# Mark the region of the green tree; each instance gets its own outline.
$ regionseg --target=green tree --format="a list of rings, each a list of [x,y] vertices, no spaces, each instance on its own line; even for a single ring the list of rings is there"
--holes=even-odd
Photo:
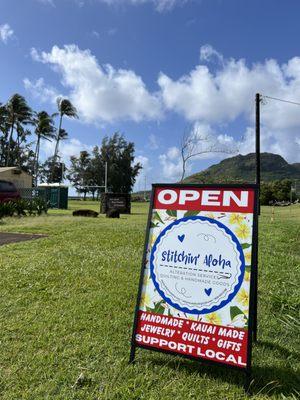
[[[23,165],[25,159],[26,161],[26,156],[28,152],[28,148],[30,148],[32,144],[27,139],[31,136],[31,132],[29,129],[25,129],[25,128],[22,124],[18,123],[16,124],[16,128],[17,136],[16,141],[11,140],[11,159],[12,159],[16,160],[15,164],[16,164],[21,168]],[[33,160],[30,160],[31,164]]]
[[[142,166],[138,163],[134,163],[134,143],[126,141],[122,135],[116,133],[111,137],[104,137],[101,147],[95,146],[90,154],[83,150],[78,157],[71,156],[71,165],[69,169],[68,178],[74,185],[77,191],[84,193],[84,197],[90,191],[93,195],[93,199],[97,189],[99,193],[99,186],[104,186],[105,178],[105,164],[108,163],[108,189],[113,192],[130,193],[134,185],[137,176]]]
[[[66,116],[70,118],[78,118],[77,111],[76,109],[68,99],[60,98],[57,99],[57,103],[59,118],[59,125],[57,130],[56,139],[56,143],[53,158],[53,165],[52,172],[54,172],[55,162],[56,164],[58,154],[59,146],[59,144],[62,139],[63,132],[65,132],[66,131],[62,130],[62,125],[63,117]]]
[[[273,203],[274,199],[272,187],[271,183],[269,183],[265,182],[267,183],[262,183],[260,187],[260,201],[261,205],[269,205],[272,201]]]
[[[0,141],[0,165],[3,166],[5,165],[5,158],[8,141],[9,128],[8,121],[8,114],[6,106],[0,103],[0,134],[1,132]]]
[[[7,134],[8,130],[7,121],[7,117],[8,115],[6,106],[0,103],[0,130],[2,134]]]
[[[11,157],[11,149],[13,145],[13,134],[15,129],[17,128],[17,143],[19,144],[20,140],[20,136],[21,128],[25,125],[32,123],[32,110],[28,105],[24,97],[18,94],[14,94],[8,101],[6,106],[7,118],[7,123],[9,126],[9,133],[7,146],[6,157],[5,165],[7,166],[13,163],[14,158]]]
[[[101,171],[104,171],[106,161],[108,164],[108,187],[112,192],[129,193],[131,192],[136,180],[137,175],[142,168],[141,163],[134,163],[134,157],[135,147],[133,142],[127,142],[122,135],[116,133],[111,137],[104,137],[100,151],[102,163]]]
[[[286,201],[290,200],[290,196],[292,181],[288,179],[283,179],[285,180],[277,180],[272,182],[272,188],[273,192],[274,200],[279,201]]]
[[[93,187],[91,189],[92,194],[94,199],[94,197],[96,192],[97,192],[97,199],[102,191],[103,193],[105,189],[104,187],[105,185],[105,162],[103,162],[101,154],[101,150],[102,149],[95,145],[92,151],[91,162],[91,167],[93,172],[92,176],[93,178],[92,183]]]
[[[41,140],[46,140],[50,141],[55,138],[55,128],[53,118],[53,116],[50,116],[46,111],[42,111],[34,114],[33,123],[35,127],[34,131],[37,138],[35,150],[34,155],[33,169],[33,173],[35,177],[35,185],[37,185],[38,177],[39,156]]]
[[[84,194],[84,200],[86,199],[86,195],[90,190],[90,186],[94,185],[92,162],[90,154],[86,151],[81,151],[79,157],[73,156],[70,158],[71,164],[68,170],[67,178],[72,182],[77,191]]]
[[[58,161],[54,162],[53,157],[49,157],[46,161],[39,166],[38,174],[39,178],[42,183],[61,183],[65,177],[66,168],[64,163]]]
[[[277,180],[269,182],[262,182],[260,190],[260,203],[263,205],[268,205],[272,202],[277,201],[290,201],[291,191],[292,181],[288,179],[284,179],[282,180]],[[295,196],[292,198],[295,199]]]
[[[60,161],[60,156],[58,155],[55,157],[49,157],[41,166],[38,171],[40,177],[42,182],[53,183],[61,183],[65,176],[65,164]],[[58,136],[59,137],[55,136],[56,140],[59,142],[68,138],[68,133],[63,129],[61,129]]]

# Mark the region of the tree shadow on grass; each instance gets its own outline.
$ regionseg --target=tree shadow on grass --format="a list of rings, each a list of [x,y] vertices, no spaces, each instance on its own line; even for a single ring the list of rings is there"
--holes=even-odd
[[[276,343],[269,341],[265,341],[261,340],[254,344],[256,345],[254,346],[263,347],[271,351],[277,351],[284,359],[291,358],[296,362],[300,362],[300,353],[295,350],[292,351]]]
[[[271,397],[275,395],[290,396],[291,399],[297,399],[300,393],[300,376],[288,366],[281,367],[273,365],[257,366],[254,364],[252,370],[251,383],[249,391],[249,397],[253,396],[262,395]],[[189,360],[179,357],[175,357],[169,356],[169,360],[166,361],[166,356],[151,353],[151,362],[174,370],[183,369],[192,373],[196,373],[200,376],[207,376],[220,382],[224,382],[242,387],[245,382],[245,374],[241,371],[234,370],[220,365],[212,366],[196,360],[195,361]],[[299,359],[299,353],[291,351],[277,344],[270,342],[266,342],[260,341],[256,345],[261,346],[273,351],[279,352],[284,359],[292,358],[296,364]],[[274,353],[274,360],[278,357]]]

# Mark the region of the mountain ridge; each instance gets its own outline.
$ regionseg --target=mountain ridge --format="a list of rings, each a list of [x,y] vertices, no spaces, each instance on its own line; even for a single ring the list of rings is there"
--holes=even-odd
[[[218,163],[213,165],[206,169],[197,173],[191,175],[185,178],[182,183],[238,183],[255,182],[255,153],[250,153],[246,155],[239,155],[225,159]],[[281,156],[277,154],[264,152],[266,153],[261,153],[261,181],[266,182],[284,179],[300,179],[300,162],[290,164]]]

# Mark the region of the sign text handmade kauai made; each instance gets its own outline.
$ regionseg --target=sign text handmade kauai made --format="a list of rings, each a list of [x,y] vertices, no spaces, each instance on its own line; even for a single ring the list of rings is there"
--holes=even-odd
[[[136,347],[140,347],[178,354],[189,357],[231,366],[241,369],[249,370],[251,362],[251,339],[254,309],[253,304],[255,286],[257,234],[256,230],[256,188],[252,185],[187,186],[185,185],[153,185],[153,187],[143,263],[132,340],[132,357]]]

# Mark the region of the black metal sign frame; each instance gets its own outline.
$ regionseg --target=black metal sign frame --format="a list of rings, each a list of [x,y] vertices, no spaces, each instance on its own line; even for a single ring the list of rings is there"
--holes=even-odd
[[[246,377],[244,386],[247,391],[251,380],[252,352],[252,341],[256,339],[257,333],[257,306],[258,262],[258,197],[259,185],[255,184],[153,184],[152,189],[147,223],[143,255],[140,276],[139,280],[137,298],[134,316],[131,344],[131,348],[129,362],[134,364],[135,358],[136,348],[140,348],[174,355],[198,361],[206,364],[222,366],[241,371],[245,373]],[[137,343],[135,338],[137,329],[138,319],[138,314],[140,306],[144,275],[146,263],[146,259],[150,230],[150,226],[152,215],[155,189],[160,187],[171,188],[197,188],[202,189],[206,188],[213,189],[252,189],[254,193],[253,225],[252,232],[251,272],[250,277],[249,313],[248,324],[247,359],[247,364],[245,368],[226,364],[215,361],[189,355],[178,353],[174,351],[161,349],[139,344]]]

